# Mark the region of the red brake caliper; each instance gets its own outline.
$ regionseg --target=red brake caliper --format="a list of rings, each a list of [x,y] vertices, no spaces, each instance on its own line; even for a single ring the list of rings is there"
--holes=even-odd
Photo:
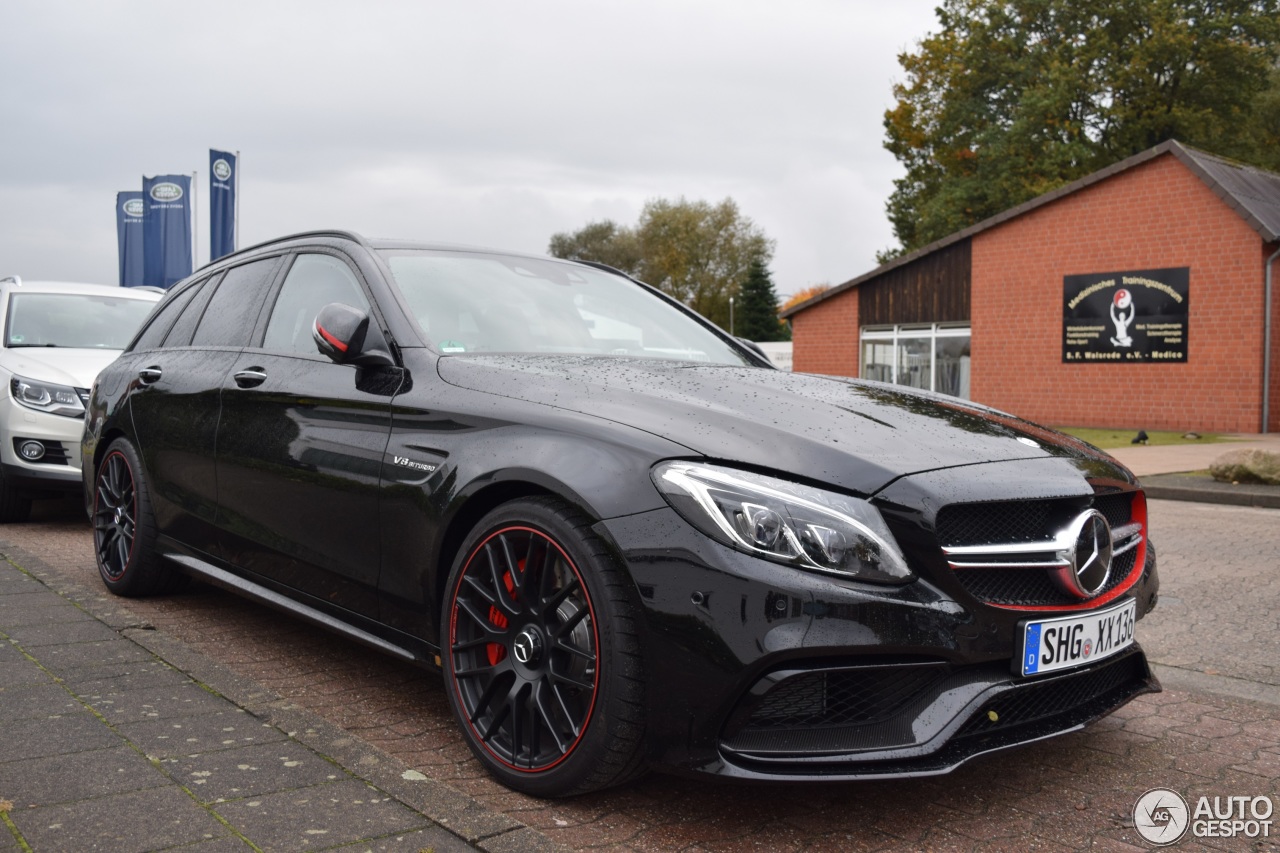
[[[498,643],[489,643],[486,647],[487,656],[491,666],[495,665],[505,658],[506,650],[504,646]],[[504,629],[508,626],[508,618],[495,606],[491,605],[488,617],[493,626]],[[503,577],[503,582],[509,594],[514,592],[514,580],[509,570]],[[521,558],[517,563],[518,569],[523,573],[525,560]]]

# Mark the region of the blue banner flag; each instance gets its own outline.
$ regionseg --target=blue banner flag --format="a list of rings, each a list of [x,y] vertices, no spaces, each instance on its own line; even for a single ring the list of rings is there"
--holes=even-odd
[[[236,232],[237,216],[238,154],[210,149],[210,226],[211,230],[210,251],[210,262],[236,251],[237,236]]]
[[[116,209],[116,219],[118,240],[119,270],[119,285],[127,287],[139,286],[144,283],[144,230],[143,225],[145,209],[142,192],[138,191],[117,192]]]
[[[192,177],[187,175],[163,175],[143,179],[144,223],[144,285],[166,288],[192,273],[193,267],[191,187]]]

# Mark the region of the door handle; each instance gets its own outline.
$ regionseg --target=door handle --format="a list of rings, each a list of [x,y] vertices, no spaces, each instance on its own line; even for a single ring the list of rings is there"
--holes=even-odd
[[[236,372],[233,377],[238,387],[245,388],[255,387],[265,381],[267,374],[261,367],[252,367]]]
[[[153,365],[140,370],[138,376],[144,385],[149,385],[159,381],[162,376],[162,369],[158,366]]]

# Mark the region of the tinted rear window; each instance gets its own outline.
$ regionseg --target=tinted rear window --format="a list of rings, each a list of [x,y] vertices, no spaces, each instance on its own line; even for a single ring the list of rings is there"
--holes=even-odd
[[[270,258],[233,267],[226,272],[209,302],[192,341],[192,346],[244,346],[248,344],[261,306],[278,263],[279,258]]]
[[[133,345],[132,350],[145,350],[159,348],[171,326],[205,282],[201,282],[184,289],[158,309],[156,314]]]

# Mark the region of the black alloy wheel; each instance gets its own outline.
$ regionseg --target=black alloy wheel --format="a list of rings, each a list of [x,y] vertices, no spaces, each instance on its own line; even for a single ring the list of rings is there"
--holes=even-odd
[[[99,463],[95,478],[92,517],[95,558],[103,582],[112,593],[124,596],[140,596],[177,590],[189,579],[164,562],[154,550],[156,529],[149,499],[149,493],[138,453],[126,439],[120,438],[108,446]]]
[[[137,496],[132,470],[122,452],[113,449],[106,457],[100,467],[95,487],[95,500],[93,518],[95,545],[99,567],[104,577],[110,581],[119,581],[125,573],[133,553],[136,532]]]
[[[537,499],[508,504],[489,516],[469,538],[451,577],[444,625],[445,665],[451,702],[471,748],[491,772],[512,788],[540,796],[573,794],[623,782],[642,769],[638,761],[642,682],[622,676],[637,668],[622,657],[639,659],[633,620],[618,573],[581,517],[557,500]]]

